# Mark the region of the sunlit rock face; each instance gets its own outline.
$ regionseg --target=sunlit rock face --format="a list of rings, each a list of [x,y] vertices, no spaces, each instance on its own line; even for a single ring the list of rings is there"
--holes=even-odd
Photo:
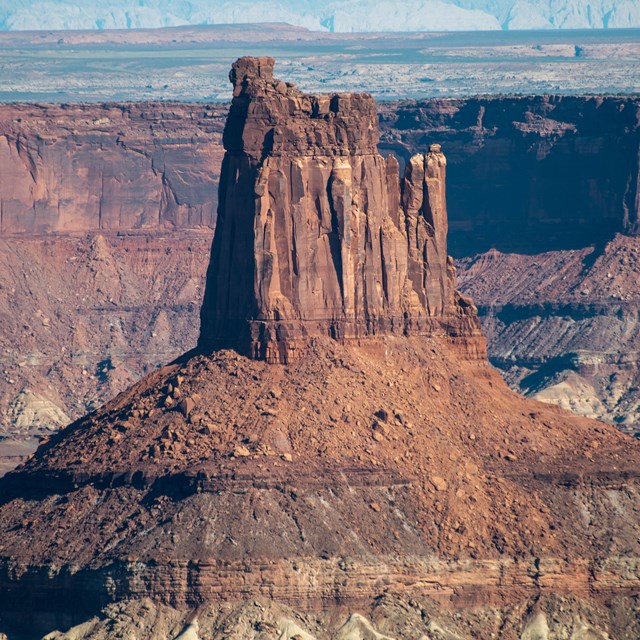
[[[445,194],[446,161],[438,144],[431,144],[428,153],[411,156],[401,180],[396,157],[383,158],[377,151],[379,136],[375,101],[368,94],[308,95],[273,77],[273,58],[242,58],[234,64],[230,77],[235,92],[224,134],[225,155],[221,173],[218,220],[207,281],[199,345],[204,351],[227,345],[268,362],[289,362],[312,336],[328,336],[341,340],[383,335],[449,334],[453,337],[479,335],[474,307],[455,292],[455,274],[446,249],[447,221]]]

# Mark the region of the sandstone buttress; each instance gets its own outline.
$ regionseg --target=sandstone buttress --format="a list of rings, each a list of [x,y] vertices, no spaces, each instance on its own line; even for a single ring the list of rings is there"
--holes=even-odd
[[[236,62],[231,73],[234,95],[224,135],[226,153],[222,167],[218,218],[202,311],[201,349],[232,347],[270,362],[288,362],[310,337],[327,336],[342,340],[385,335],[421,335],[480,336],[474,308],[455,291],[454,269],[446,254],[447,218],[445,194],[446,160],[438,145],[432,145],[427,153],[413,156],[408,163],[402,181],[395,157],[384,158],[377,151],[379,136],[375,101],[368,94],[310,96],[273,77],[273,58],[245,59]]]

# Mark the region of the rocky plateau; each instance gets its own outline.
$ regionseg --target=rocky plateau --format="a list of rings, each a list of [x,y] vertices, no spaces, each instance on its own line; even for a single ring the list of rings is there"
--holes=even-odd
[[[547,95],[552,94],[637,95],[640,79],[640,29],[621,29],[445,32],[419,30],[412,33],[342,33],[313,31],[283,23],[257,24],[256,12],[243,12],[243,24],[181,26],[156,29],[64,29],[54,30],[54,25],[35,31],[1,31],[2,5],[0,1],[0,102],[94,103],[155,101],[228,102],[232,93],[226,80],[229,66],[236,57],[258,49],[266,55],[277,55],[285,77],[309,93],[369,92],[378,100],[493,95]],[[27,3],[29,15],[42,19],[31,0]],[[424,11],[424,15],[443,15],[443,10]],[[375,14],[369,3],[366,14]],[[416,14],[411,12],[414,29]]]
[[[242,58],[232,66],[234,97],[225,128],[218,217],[205,284],[198,345],[43,441],[34,455],[0,480],[0,633],[13,640],[43,637],[72,640],[123,637],[194,640],[224,638],[377,640],[456,638],[623,640],[637,638],[640,588],[639,491],[640,443],[614,427],[515,394],[488,363],[475,306],[456,290],[455,268],[447,253],[446,158],[436,143],[409,157],[404,167],[377,152],[378,122],[373,98],[364,94],[308,95],[274,78],[272,58]]]

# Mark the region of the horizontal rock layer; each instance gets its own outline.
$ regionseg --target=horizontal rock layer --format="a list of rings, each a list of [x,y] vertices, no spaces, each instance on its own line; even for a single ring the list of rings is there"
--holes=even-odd
[[[448,160],[448,207],[451,251],[457,258],[491,249],[529,253],[582,247],[614,237],[615,232],[635,232],[639,215],[639,99],[611,97],[547,96],[508,98],[499,97],[378,103],[383,152],[392,151],[404,162],[433,143],[441,143]],[[63,232],[214,225],[217,206],[217,178],[223,154],[222,136],[228,105],[209,105],[141,103],[122,105],[0,105],[0,174],[12,178],[0,181],[0,234]],[[331,104],[309,104],[308,109],[331,109]],[[371,150],[371,136],[362,139],[362,149]]]
[[[27,567],[0,565],[0,583],[18,582],[17,596],[21,601],[13,601],[11,594],[3,593],[3,616],[12,627],[20,629],[27,591],[31,609],[43,619],[56,617],[56,599],[61,590],[75,594],[76,602],[62,611],[58,624],[66,626],[81,621],[109,603],[145,597],[179,609],[195,608],[204,603],[234,603],[257,599],[292,606],[306,612],[334,610],[338,608],[349,611],[365,609],[375,594],[389,593],[403,598],[428,599],[446,608],[465,609],[485,607],[514,607],[525,601],[551,595],[596,600],[636,595],[640,589],[640,558],[608,558],[599,565],[586,562],[571,563],[559,558],[538,558],[521,561],[505,560],[467,560],[451,562],[425,557],[376,556],[368,562],[346,558],[322,560],[303,557],[275,562],[258,561],[229,563],[178,561],[148,564],[141,561],[120,562],[99,571]],[[11,616],[12,606],[20,613]]]
[[[638,400],[638,371],[640,336],[639,322],[640,294],[638,279],[640,272],[640,244],[637,238],[619,235],[602,248],[586,248],[579,251],[558,251],[529,256],[491,252],[460,261],[461,286],[478,301],[481,319],[488,337],[490,358],[514,388],[537,399],[558,404],[577,413],[613,422],[629,433],[640,433],[640,410]]]

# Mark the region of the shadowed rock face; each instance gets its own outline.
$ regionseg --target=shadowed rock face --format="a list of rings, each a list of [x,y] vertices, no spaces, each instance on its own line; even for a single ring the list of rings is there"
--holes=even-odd
[[[428,153],[411,156],[401,181],[396,158],[383,158],[377,151],[379,136],[375,102],[368,94],[310,96],[273,77],[273,58],[242,58],[234,64],[230,77],[234,87],[234,96],[224,135],[225,156],[221,173],[218,218],[203,307],[199,348],[206,350],[231,346],[254,358],[283,363],[291,360],[310,336],[329,336],[340,340],[379,335],[411,335],[438,332],[454,336],[479,335],[474,307],[455,292],[455,272],[446,250],[447,217],[445,195],[446,160],[438,144],[431,145]]]
[[[406,161],[416,149],[425,148],[431,142],[442,143],[449,161],[449,212],[450,226],[449,249],[456,258],[474,255],[492,248],[505,252],[532,254],[555,250],[578,249],[608,241],[618,232],[637,235],[640,216],[639,176],[640,101],[634,97],[567,96],[529,96],[417,101],[379,104],[383,154],[392,151]]]

